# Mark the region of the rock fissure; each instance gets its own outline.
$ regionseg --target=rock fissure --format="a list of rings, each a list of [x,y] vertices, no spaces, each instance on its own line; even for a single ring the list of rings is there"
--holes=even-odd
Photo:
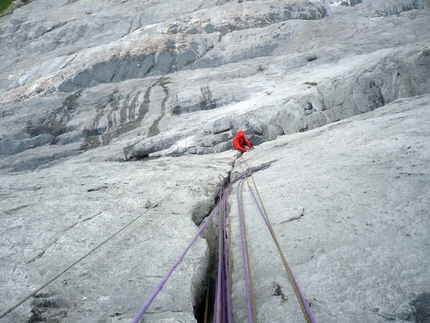
[[[205,313],[211,323],[214,309],[215,289],[217,273],[218,253],[219,236],[218,231],[219,222],[217,214],[214,214],[206,230],[202,232],[202,237],[205,239],[209,249],[208,266],[205,283],[205,285],[195,297],[194,315],[198,323],[206,322],[205,319]],[[216,208],[220,207],[220,192],[225,190],[231,183],[231,175],[233,170],[233,166],[227,173],[226,177],[220,176],[221,183],[215,192],[211,195],[215,196],[214,201],[210,208],[210,212],[197,224],[193,218],[193,220],[197,226],[200,226],[204,219],[212,213],[216,211]]]
[[[201,223],[217,203],[218,174],[231,172],[229,161],[234,158],[231,141],[238,129],[243,130],[255,148],[244,156],[251,166],[278,159],[266,172],[254,174],[281,245],[318,322],[372,322],[387,320],[427,322],[429,312],[425,294],[430,290],[428,264],[429,139],[429,0],[264,1],[184,0],[175,8],[170,1],[102,1],[37,0],[0,17],[0,205],[2,221],[0,253],[4,275],[0,275],[0,298],[7,309],[32,286],[39,286],[69,259],[77,259],[100,238],[140,212],[149,212],[136,226],[129,226],[123,240],[120,236],[35,296],[35,303],[26,302],[0,318],[0,322],[17,323],[33,321],[110,322],[130,321]],[[216,222],[211,233],[197,241],[154,303],[146,320],[195,322],[202,310],[205,285],[212,296],[215,271],[211,269],[216,259]],[[256,309],[258,322],[302,321],[282,266],[272,265],[274,252],[251,209],[246,213],[251,234],[252,273],[256,289]],[[247,321],[244,283],[238,269],[233,275],[233,322]],[[182,188],[161,203],[157,199],[178,184]],[[237,216],[236,199],[229,199],[232,222]],[[300,214],[305,200],[306,216]]]

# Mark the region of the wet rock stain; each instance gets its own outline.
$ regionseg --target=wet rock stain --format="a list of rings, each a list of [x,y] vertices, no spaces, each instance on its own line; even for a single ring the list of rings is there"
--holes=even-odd
[[[150,127],[148,133],[148,137],[152,137],[158,135],[160,132],[158,125],[162,118],[165,116],[166,112],[166,103],[169,97],[169,90],[167,86],[169,83],[166,79],[162,78],[152,86],[160,85],[165,93],[165,97],[163,99],[161,103],[161,108],[160,115],[153,123]]]
[[[145,117],[148,112],[149,104],[149,94],[153,86],[147,88],[144,95],[143,102],[139,105],[139,98],[141,95],[141,91],[131,92],[124,97],[116,90],[111,94],[106,104],[100,104],[96,106],[96,115],[92,127],[89,129],[84,130],[85,139],[81,149],[85,150],[104,145],[108,145],[113,139],[118,137],[141,126],[141,122]],[[102,119],[105,115],[105,110],[109,111],[106,115],[106,126],[102,126]]]

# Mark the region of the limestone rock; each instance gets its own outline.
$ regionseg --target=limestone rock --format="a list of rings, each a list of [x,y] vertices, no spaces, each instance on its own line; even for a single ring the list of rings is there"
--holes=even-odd
[[[231,121],[226,115],[222,117],[215,120],[211,120],[205,124],[204,129],[205,132],[211,134],[217,134],[230,130],[232,125]]]
[[[429,0],[298,1],[184,0],[179,7],[167,1],[108,0],[104,1],[43,0],[18,2],[0,18],[0,203],[2,226],[0,234],[0,314],[76,261],[75,265],[0,320],[13,323],[33,321],[114,322],[129,321],[178,258],[218,200],[219,187],[243,172],[230,142],[238,129],[243,130],[256,149],[242,156],[251,168],[269,162],[272,166],[254,175],[281,246],[318,322],[375,322],[383,320],[425,320],[429,301],[428,249],[429,153],[430,33]],[[146,322],[200,322],[206,284],[215,274],[207,269],[216,259],[216,224],[196,241],[151,306]],[[251,198],[243,201],[249,230],[252,271],[256,293],[256,313],[258,321],[302,321],[290,284]],[[234,228],[231,236],[233,259],[233,316],[238,323],[247,320],[238,233]],[[233,229],[237,224],[237,186],[228,200]]]

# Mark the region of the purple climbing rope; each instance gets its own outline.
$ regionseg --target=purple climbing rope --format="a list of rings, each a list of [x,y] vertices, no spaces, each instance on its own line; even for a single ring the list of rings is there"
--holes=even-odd
[[[227,223],[225,215],[227,212],[227,199],[231,190],[232,184],[239,181],[238,189],[243,187],[243,181],[253,173],[270,166],[270,164],[265,164],[243,172],[228,184],[224,189],[220,178],[220,188],[219,201],[217,205],[206,219],[205,219],[200,228],[192,239],[188,244],[180,255],[177,260],[157,286],[140,310],[130,323],[138,323],[160,291],[161,291],[173,272],[183,259],[191,247],[195,242],[207,225],[215,213],[219,214],[219,229],[218,264],[218,272],[216,286],[214,309],[214,321],[218,323],[232,323],[231,300],[231,295],[229,273],[229,255],[227,247],[229,238],[226,231]],[[245,282],[247,286],[248,310],[249,322],[253,322],[252,316],[251,294],[249,287],[249,276],[246,255],[244,255],[244,260]],[[242,243],[242,249],[245,250],[245,243],[243,238]],[[240,220],[242,230],[243,226],[242,220]]]
[[[173,272],[179,264],[183,259],[188,251],[197,239],[201,233],[205,228],[212,216],[216,213],[217,207],[216,207],[207,218],[206,218],[201,227],[186,247],[175,263],[157,286],[153,292],[145,303],[141,309],[136,315],[130,323],[138,323],[147,310],[150,305],[155,298],[164,286],[167,281],[170,277]]]
[[[227,230],[228,226],[227,219],[225,219],[224,224],[224,246],[227,246],[227,248],[224,248],[224,263],[225,283],[225,287],[226,307],[226,316],[227,314],[226,323],[231,323],[232,321],[231,300],[231,296],[230,283],[231,285],[229,274],[229,263],[230,259],[229,258],[228,242],[229,236],[228,238]],[[225,198],[223,201],[223,205],[226,212],[223,214],[227,214],[227,198],[229,195],[231,189],[231,185],[229,185],[225,193]]]
[[[240,231],[241,240],[242,254],[243,268],[244,272],[245,286],[247,302],[248,314],[248,319],[249,323],[253,323],[254,319],[253,320],[252,306],[251,295],[250,284],[249,279],[250,281],[250,274],[248,270],[248,263],[246,255],[246,250],[244,234],[245,234],[244,229],[243,218],[242,220],[243,215],[243,211],[241,207],[241,202],[240,193],[245,179],[241,179],[238,185],[237,192],[237,197],[239,214],[238,215],[239,219]]]
[[[218,268],[217,276],[215,300],[214,313],[214,322],[225,322],[220,318],[223,312],[222,310],[223,282],[222,278],[223,274],[223,262],[224,258],[223,256],[224,238],[223,240],[224,232],[223,233],[224,225],[224,212],[222,200],[222,192],[220,192],[220,201],[218,205],[219,222],[218,223],[218,265],[217,270]],[[221,183],[221,177],[220,180]]]
[[[223,296],[222,301],[223,315],[222,322],[230,323],[232,322],[231,301],[230,283],[228,265],[229,265],[228,244],[228,237],[227,230],[228,224],[226,215],[228,214],[227,205],[227,199],[230,193],[231,189],[231,185],[228,185],[223,192],[223,196],[220,200],[220,208],[222,211],[222,216],[223,218],[219,225],[223,227],[222,234],[222,238],[221,235],[219,239],[223,241],[223,247],[220,251],[218,257],[223,258],[223,264],[218,269],[222,274],[221,278],[222,294]]]
[[[307,322],[311,323],[315,323],[315,321],[312,314],[307,302],[294,276],[287,262],[283,258],[284,265],[292,281],[293,285],[294,288],[300,299],[299,302],[305,313],[304,314],[307,321]],[[260,212],[265,222],[274,241],[277,241],[277,239],[273,230],[273,229],[264,213],[252,189],[253,188],[250,188],[251,195],[252,195],[254,200],[257,205]]]
[[[285,268],[289,276],[294,290],[306,320],[309,323],[315,323],[314,319],[308,304],[289,266],[283,254],[279,244],[277,240],[276,236],[264,209],[260,204],[257,199],[251,186],[250,191],[253,198],[260,212],[261,216],[262,216],[277,247],[279,252]],[[252,176],[253,171],[251,169],[248,176]],[[240,167],[243,169],[240,163]]]

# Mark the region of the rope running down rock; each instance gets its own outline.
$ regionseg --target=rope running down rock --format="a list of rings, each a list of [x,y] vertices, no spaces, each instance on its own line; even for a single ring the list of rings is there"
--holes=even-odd
[[[285,258],[270,221],[262,200],[253,177],[249,165],[242,159],[241,159],[247,166],[255,189],[258,196],[259,202],[257,199],[249,182],[248,181],[248,186],[255,202],[266,224],[275,243],[287,273],[303,313],[307,322],[308,323],[316,323],[311,312],[308,304]]]
[[[97,245],[71,264],[56,275],[33,291],[28,294],[20,299],[16,303],[0,313],[0,319],[4,317],[11,312],[35,295],[50,284],[56,280],[65,273],[75,266],[91,254],[97,250],[116,236],[118,235],[152,209],[158,205],[164,200],[178,190],[180,186],[178,186],[172,191],[167,194],[145,211],[136,217],[124,226]],[[196,175],[192,175],[187,181],[190,181]]]
[[[216,284],[213,321],[219,323],[232,323],[231,300],[231,254],[231,228],[229,214],[227,207],[227,200],[233,184],[238,182],[237,193],[242,251],[242,258],[244,266],[244,275],[248,308],[248,317],[249,323],[257,322],[257,317],[252,285],[251,269],[247,244],[243,207],[243,198],[242,194],[244,182],[248,180],[248,185],[254,200],[263,218],[277,247],[303,313],[308,323],[315,323],[306,300],[303,295],[286,261],[268,217],[255,183],[252,174],[258,171],[270,167],[270,162],[257,167],[251,168],[245,162],[242,157],[239,161],[240,168],[243,161],[247,166],[247,170],[241,169],[244,171],[235,178],[224,188],[222,184],[222,180],[220,177],[220,190],[218,203],[211,213],[203,222],[200,228],[181,254],[175,263],[155,289],[131,323],[138,323],[149,307],[152,302],[161,290],[175,269],[185,256],[188,251],[195,242],[215,214],[219,214],[218,251],[217,281]],[[249,177],[251,177],[253,184],[259,198],[259,203],[249,183]]]

